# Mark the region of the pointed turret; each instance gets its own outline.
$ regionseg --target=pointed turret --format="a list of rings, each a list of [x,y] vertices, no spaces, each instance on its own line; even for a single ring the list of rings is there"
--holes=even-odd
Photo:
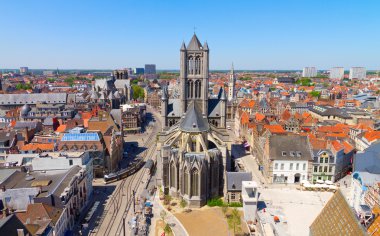
[[[221,93],[220,100],[225,101],[227,100],[226,94],[224,89],[221,87],[220,90],[221,88]]]
[[[206,41],[203,46],[204,51],[205,50],[209,50],[208,46],[207,41]]]
[[[163,88],[162,91],[161,101],[162,99],[163,101],[168,100],[166,89],[167,88]]]
[[[185,42],[183,42],[180,50],[183,51],[187,50],[186,49]]]

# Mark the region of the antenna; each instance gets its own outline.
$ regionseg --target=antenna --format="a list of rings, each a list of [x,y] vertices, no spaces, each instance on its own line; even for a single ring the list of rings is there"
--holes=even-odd
[[[196,32],[196,27],[194,25],[193,30],[194,28],[194,35]]]

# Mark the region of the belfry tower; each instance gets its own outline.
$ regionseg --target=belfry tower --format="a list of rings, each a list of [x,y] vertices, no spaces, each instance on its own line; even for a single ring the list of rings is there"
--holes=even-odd
[[[207,118],[208,114],[208,90],[209,76],[208,78],[209,70],[209,49],[206,41],[202,46],[195,33],[187,47],[183,43],[180,50],[180,80],[181,92],[180,96],[181,104],[181,111],[182,115],[186,112],[191,101],[193,101],[197,106],[201,108],[202,115]]]
[[[231,101],[235,99],[236,98],[236,94],[235,87],[236,80],[234,72],[234,68],[233,63],[232,65],[229,77],[228,90],[228,101]]]

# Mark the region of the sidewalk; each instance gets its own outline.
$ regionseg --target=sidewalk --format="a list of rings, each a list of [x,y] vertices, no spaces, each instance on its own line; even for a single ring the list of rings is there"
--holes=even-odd
[[[177,236],[187,236],[189,235],[184,227],[181,223],[171,212],[167,211],[160,201],[158,192],[157,190],[154,196],[154,201],[153,210],[154,218],[151,227],[150,235],[155,235],[155,230],[156,222],[160,217],[160,213],[162,210],[166,211],[167,215],[166,217],[166,221],[171,227],[174,235]]]

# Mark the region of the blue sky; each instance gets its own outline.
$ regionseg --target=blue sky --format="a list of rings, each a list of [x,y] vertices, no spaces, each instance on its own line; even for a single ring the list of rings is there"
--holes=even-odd
[[[139,67],[149,63],[155,63],[159,69],[177,69],[179,65],[179,49],[183,39],[187,43],[190,39],[196,26],[196,34],[202,42],[207,41],[211,50],[210,59],[210,69],[229,69],[233,60],[236,69],[299,69],[305,66],[315,66],[319,69],[327,69],[334,66],[364,66],[370,69],[380,69],[380,1],[360,0],[255,0],[238,1],[206,0],[200,1],[160,0],[111,1],[83,0],[47,1],[13,0],[0,2],[0,68],[17,68],[24,65],[34,68],[89,69],[109,69],[125,67]]]

